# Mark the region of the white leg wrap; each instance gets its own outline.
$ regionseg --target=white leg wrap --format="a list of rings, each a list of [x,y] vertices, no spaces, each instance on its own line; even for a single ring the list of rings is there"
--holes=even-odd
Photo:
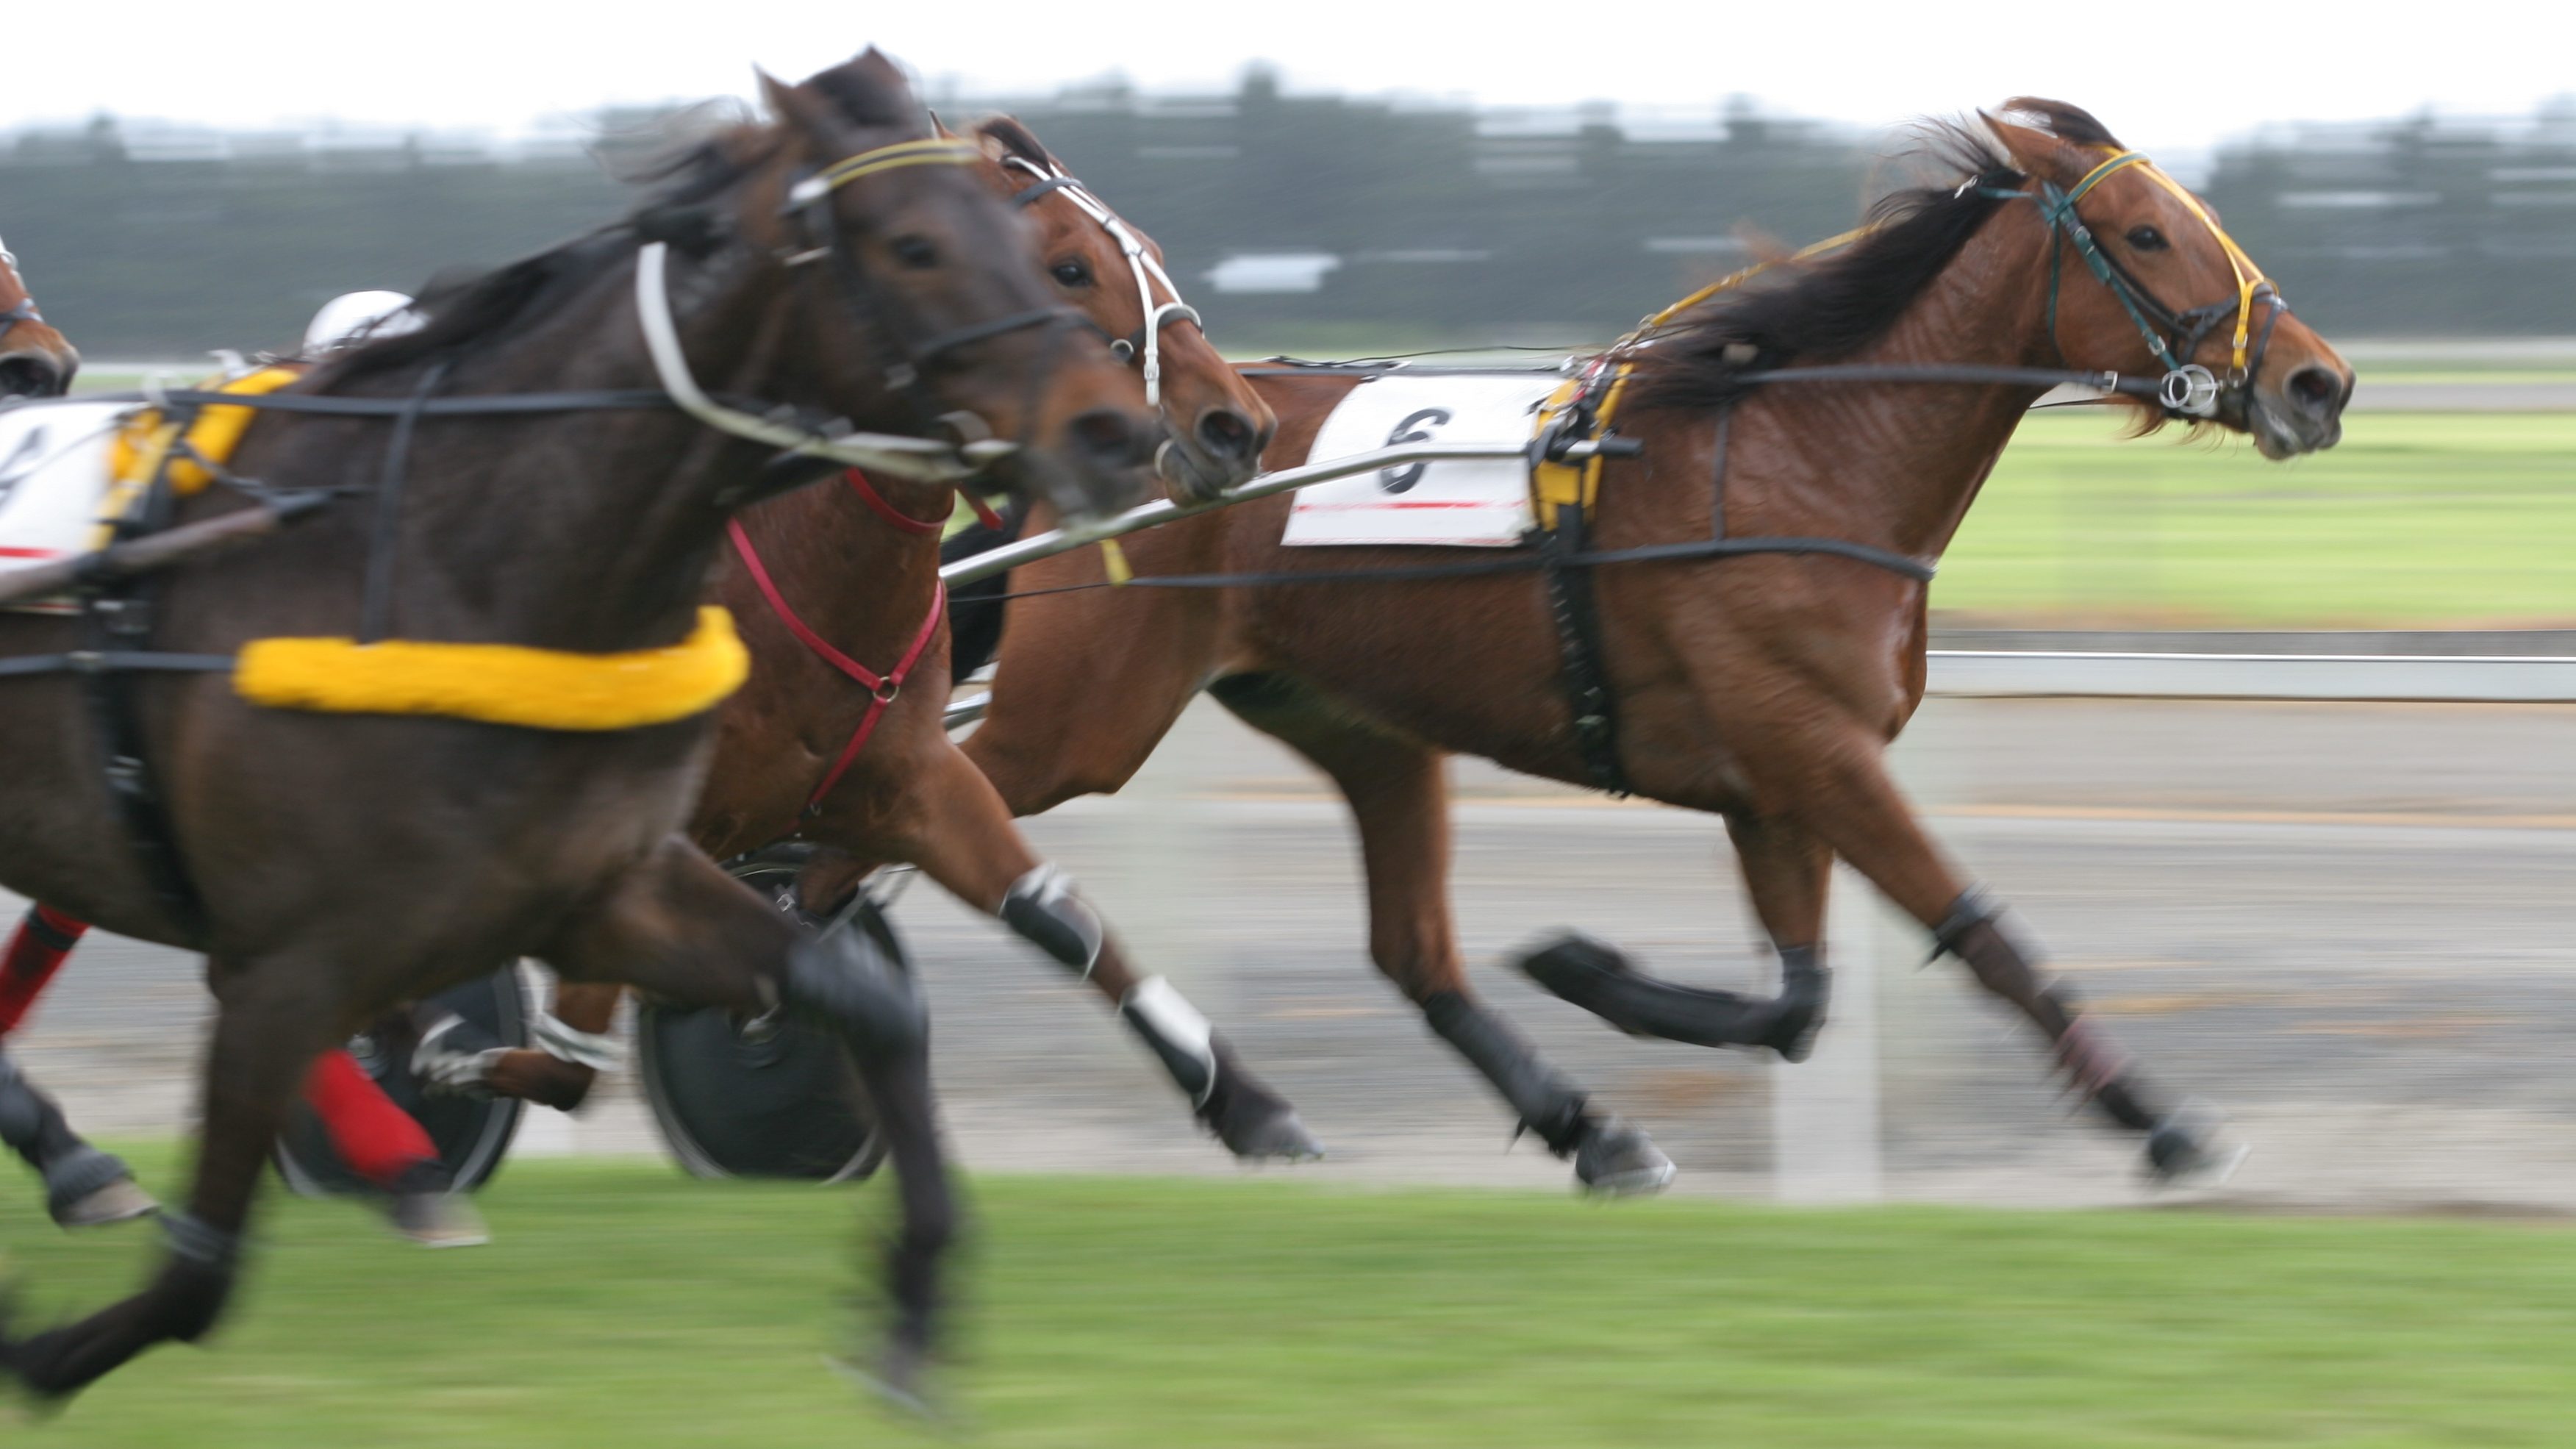
[[[1154,1049],[1178,1083],[1191,1095],[1194,1107],[1206,1104],[1212,1094],[1218,1077],[1213,1050],[1211,1023],[1161,975],[1141,979],[1123,998],[1120,1011]]]
[[[592,1033],[573,1028],[540,1007],[529,1022],[533,1045],[561,1061],[604,1073],[624,1066],[626,1050],[624,1043],[607,1034]]]
[[[1106,932],[1096,915],[1074,892],[1072,880],[1054,864],[1040,864],[1011,885],[997,913],[1002,921],[1066,966],[1077,969],[1087,981],[1095,968]]]

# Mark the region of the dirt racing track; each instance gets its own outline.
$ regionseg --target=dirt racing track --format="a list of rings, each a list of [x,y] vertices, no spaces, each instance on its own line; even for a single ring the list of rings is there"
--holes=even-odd
[[[2255,1152],[2219,1198],[2238,1207],[2297,1211],[2576,1211],[2576,1080],[2563,1065],[2576,1029],[2576,943],[2565,933],[2565,885],[2576,872],[2576,784],[2564,708],[1936,700],[1901,746],[1908,779],[1955,850],[2019,909],[2025,924],[2162,1080],[2221,1106]],[[2030,1043],[1949,964],[1917,971],[1922,938],[1843,882],[1834,946],[1847,981],[1860,937],[1874,953],[1875,999],[1839,1002],[1830,1050],[1806,1068],[1615,1035],[1504,971],[1505,953],[1543,930],[1572,924],[1620,943],[1654,969],[1708,984],[1746,984],[1762,969],[1714,820],[1587,796],[1461,762],[1456,903],[1477,982],[1613,1109],[1646,1123],[1683,1169],[1676,1191],[1768,1197],[1784,1119],[1812,1170],[1817,1135],[1854,1171],[1875,1097],[1880,1191],[1889,1198],[2036,1205],[2142,1201],[2129,1145],[2067,1114]],[[1564,1185],[1567,1171],[1527,1141],[1506,1152],[1507,1119],[1367,963],[1355,851],[1340,806],[1297,761],[1203,705],[1123,797],[1074,804],[1034,824],[1039,845],[1077,874],[1147,966],[1170,974],[1298,1106],[1334,1155],[1296,1172],[1345,1181]],[[988,921],[917,885],[895,910],[933,995],[946,1117],[964,1162],[979,1170],[1235,1173],[1154,1068],[1089,998]],[[93,936],[23,1038],[25,1061],[89,1130],[164,1137],[187,1121],[205,1006],[190,959]],[[623,1077],[581,1120],[538,1115],[521,1150],[653,1153],[656,1139]],[[1875,1069],[1875,1093],[1778,1098],[1785,1072],[1850,1071]]]

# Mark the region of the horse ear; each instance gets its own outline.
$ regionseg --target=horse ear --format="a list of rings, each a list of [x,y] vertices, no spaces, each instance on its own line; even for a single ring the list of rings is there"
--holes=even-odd
[[[925,111],[900,67],[873,46],[856,59],[811,77],[806,84],[830,98],[846,120],[859,126],[910,129],[923,126]]]
[[[2063,185],[2071,185],[2097,164],[2097,158],[2088,157],[2081,149],[2045,131],[2007,121],[1992,113],[1980,111],[1978,115],[2018,171]]]
[[[849,149],[843,138],[848,127],[828,100],[804,84],[792,86],[778,80],[764,70],[756,72],[767,107],[782,126],[801,132],[811,140],[816,153],[839,152]]]
[[[1047,149],[1021,121],[1009,115],[994,115],[980,122],[976,129],[978,135],[999,148],[1002,155],[1022,159],[1052,170],[1063,169]]]

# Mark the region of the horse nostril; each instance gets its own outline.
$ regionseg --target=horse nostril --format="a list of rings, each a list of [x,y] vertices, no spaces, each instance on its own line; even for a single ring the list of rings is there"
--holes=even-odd
[[[1138,465],[1147,460],[1152,452],[1152,440],[1122,411],[1111,408],[1095,408],[1078,415],[1068,423],[1068,432],[1075,445],[1093,460],[1105,466],[1121,467]]]
[[[2341,376],[2321,366],[2307,366],[2295,371],[2285,384],[2286,394],[2304,410],[2322,416],[2331,416],[2340,410],[2346,395],[2346,385]]]
[[[1208,410],[1199,420],[1197,431],[1201,442],[1213,456],[1241,461],[1252,456],[1257,447],[1256,430],[1248,419],[1233,411],[1221,408]]]

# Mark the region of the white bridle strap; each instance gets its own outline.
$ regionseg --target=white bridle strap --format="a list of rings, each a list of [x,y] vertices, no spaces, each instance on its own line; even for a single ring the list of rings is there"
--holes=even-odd
[[[655,241],[639,250],[636,273],[636,299],[640,324],[659,383],[681,409],[718,431],[777,447],[787,455],[823,458],[874,473],[936,483],[954,483],[973,476],[982,466],[1015,449],[1015,444],[991,440],[970,444],[963,452],[939,441],[859,432],[832,436],[778,423],[716,402],[697,385],[688,366],[667,296],[667,244]]]
[[[1054,189],[1112,235],[1126,259],[1139,292],[1143,323],[1141,368],[1148,406],[1159,410],[1161,404],[1159,342],[1161,330],[1171,320],[1186,320],[1200,326],[1199,314],[1183,301],[1165,269],[1116,213],[1058,167],[1041,165],[1014,155],[1003,163],[1040,179],[1058,183]],[[1170,301],[1157,303],[1153,283],[1159,281]]]

